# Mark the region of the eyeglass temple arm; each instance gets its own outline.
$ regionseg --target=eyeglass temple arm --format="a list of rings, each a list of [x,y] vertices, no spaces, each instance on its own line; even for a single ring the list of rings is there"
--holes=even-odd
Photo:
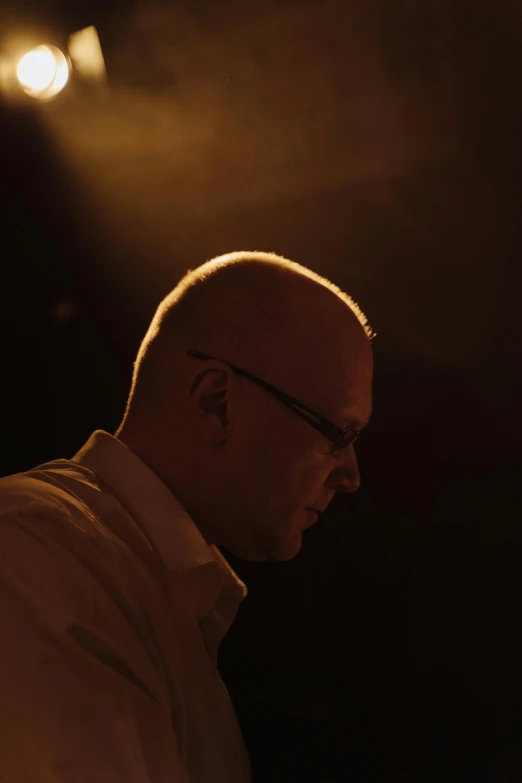
[[[345,435],[348,430],[339,427],[318,414],[310,408],[288,394],[278,389],[257,376],[229,362],[224,362],[236,372],[262,387],[274,396],[284,402],[292,408],[294,412],[322,433],[326,424],[331,430],[332,436],[337,437]],[[192,349],[188,349],[187,354],[196,358],[207,360],[215,358],[208,355]],[[310,417],[315,420],[310,421]]]

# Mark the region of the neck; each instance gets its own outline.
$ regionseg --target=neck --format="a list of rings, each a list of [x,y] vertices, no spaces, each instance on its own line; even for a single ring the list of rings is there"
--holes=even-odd
[[[200,507],[198,500],[202,496],[201,489],[191,490],[191,480],[197,471],[201,472],[201,466],[193,466],[185,452],[183,461],[179,460],[180,448],[175,455],[173,450],[167,454],[163,452],[164,437],[144,437],[143,432],[130,425],[130,422],[123,422],[115,433],[115,437],[126,446],[163,481],[190,516],[209,545],[218,543],[217,538],[204,520],[206,516],[204,507]]]

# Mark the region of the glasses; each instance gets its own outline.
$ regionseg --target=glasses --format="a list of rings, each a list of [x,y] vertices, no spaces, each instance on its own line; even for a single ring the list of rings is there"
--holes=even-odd
[[[338,456],[348,445],[353,444],[360,434],[360,430],[339,427],[324,417],[296,399],[249,372],[237,366],[193,349],[186,350],[188,356],[203,360],[212,360],[219,361],[231,368],[235,372],[256,384],[272,395],[292,410],[324,436],[331,444],[331,456]]]

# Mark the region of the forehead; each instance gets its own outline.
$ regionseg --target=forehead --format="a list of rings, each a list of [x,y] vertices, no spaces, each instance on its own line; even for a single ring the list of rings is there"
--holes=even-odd
[[[366,421],[371,411],[371,383],[373,368],[371,344],[361,324],[348,305],[329,290],[305,280],[291,286],[278,303],[261,317],[244,320],[248,328],[233,329],[233,354],[238,364],[245,366],[275,385],[339,424],[349,416]]]
[[[370,416],[372,399],[373,355],[370,341],[357,317],[344,302],[336,301],[330,303],[313,348],[313,358],[321,372],[315,376],[320,383],[327,403],[339,414],[347,418],[354,415],[362,425]]]
[[[355,324],[349,322],[349,328],[339,329],[326,337],[323,329],[319,329],[300,342],[300,350],[296,350],[292,362],[287,366],[286,379],[291,386],[295,395],[317,411],[341,426],[362,427],[370,417],[372,406],[373,357],[370,341],[354,315]]]
[[[330,366],[330,372],[326,371],[326,380],[323,387],[325,401],[340,424],[344,426],[361,427],[369,420],[372,409],[373,360],[370,343],[364,336],[368,344],[365,348],[353,349],[345,359],[340,361],[337,367]]]

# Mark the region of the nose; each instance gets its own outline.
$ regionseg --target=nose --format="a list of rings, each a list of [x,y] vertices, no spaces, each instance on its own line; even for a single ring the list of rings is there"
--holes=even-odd
[[[337,492],[353,493],[359,489],[361,483],[361,479],[357,459],[353,445],[350,445],[336,460],[337,463],[330,473],[325,483],[327,487]]]

